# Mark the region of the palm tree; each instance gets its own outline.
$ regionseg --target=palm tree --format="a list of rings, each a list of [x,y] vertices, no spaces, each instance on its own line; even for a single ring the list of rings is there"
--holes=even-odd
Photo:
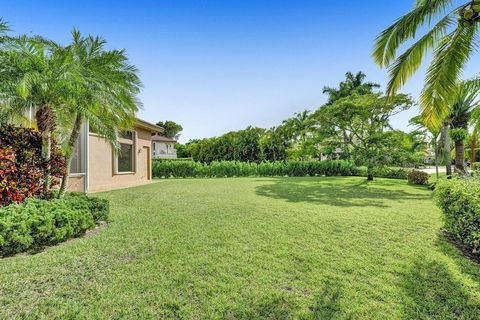
[[[476,149],[480,140],[480,133],[476,127],[473,132],[470,134],[468,139],[470,148],[470,166],[472,166],[476,161]]]
[[[3,43],[0,49],[0,64],[2,68],[0,72],[0,101],[3,111],[3,118],[9,118],[23,116],[29,111],[35,111],[36,124],[42,138],[42,157],[44,161],[49,161],[53,136],[56,128],[56,122],[57,116],[63,117],[64,107],[71,100],[70,90],[71,84],[74,83],[75,77],[71,70],[72,61],[57,44],[39,37],[30,38],[24,35],[17,38],[11,38]],[[45,194],[49,189],[51,181],[46,179],[43,186]]]
[[[417,0],[412,10],[400,18],[377,37],[373,54],[374,61],[382,67],[389,69],[390,77],[387,92],[390,96],[401,88],[416,72],[429,52],[433,50],[433,58],[428,69],[425,83],[420,100],[420,104],[422,115],[428,124],[438,129],[442,126],[444,119],[448,116],[453,98],[458,89],[458,82],[464,67],[478,44],[478,36],[480,16],[480,4],[476,1],[465,1],[459,6],[455,6],[452,0]],[[399,48],[408,41],[417,38],[417,33],[426,28],[426,33],[402,53],[398,55]]]
[[[136,68],[129,63],[124,50],[105,50],[106,42],[103,38],[90,36],[84,37],[75,29],[72,33],[73,40],[71,44],[64,49],[72,58],[77,81],[72,91],[72,103],[66,107],[72,112],[74,122],[65,149],[67,164],[68,164],[67,173],[62,179],[59,196],[64,195],[68,181],[68,177],[74,146],[79,136],[82,122],[87,120],[97,133],[117,148],[117,134],[119,130],[131,128],[134,122],[135,115],[141,105],[137,98],[141,85]]]
[[[372,93],[374,88],[380,88],[380,85],[372,82],[365,82],[366,75],[361,71],[355,74],[348,72],[345,74],[346,80],[340,83],[339,88],[325,87],[323,89],[323,94],[327,94],[329,98],[327,104],[331,104],[339,99],[344,98],[350,95],[355,92],[362,94]]]
[[[430,145],[434,148],[435,166],[437,180],[439,177],[439,160],[441,152],[441,150],[439,146],[438,140],[440,133],[439,131],[433,128],[428,126],[424,121],[424,120],[421,116],[417,116],[410,119],[409,124],[416,127],[416,130],[420,130],[424,132],[424,133],[428,133],[431,137]]]
[[[458,85],[458,90],[453,104],[450,111],[449,120],[451,128],[450,135],[455,144],[455,169],[460,173],[465,173],[465,141],[468,136],[468,126],[471,118],[472,112],[476,110],[480,105],[477,99],[479,92],[475,90],[471,90],[471,87],[465,82]]]

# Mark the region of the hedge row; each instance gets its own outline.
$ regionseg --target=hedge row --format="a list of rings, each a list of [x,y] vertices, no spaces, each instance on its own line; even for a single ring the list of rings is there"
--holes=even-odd
[[[234,161],[223,161],[206,164],[190,161],[165,161],[154,160],[153,165],[153,176],[157,178],[194,178],[217,177],[237,177],[260,176],[354,176],[366,176],[366,168],[360,167],[356,167],[353,162],[344,160],[320,161],[308,161],[268,162],[254,163]],[[375,170],[375,176],[380,177],[402,179],[407,179],[409,169],[399,168],[386,168],[380,168]]]
[[[441,209],[444,215],[445,227],[454,237],[468,247],[475,254],[479,255],[480,251],[480,179],[476,178],[463,179],[460,178],[456,179],[439,181],[436,185],[435,195],[436,203]]]
[[[38,199],[29,199],[20,204],[12,204],[8,206],[0,208],[0,256],[9,255],[49,245],[55,244],[80,235],[89,229],[95,227],[95,224],[101,221],[107,221],[109,212],[109,205],[107,200],[90,197],[78,194],[71,194],[62,199],[55,199],[50,201]]]

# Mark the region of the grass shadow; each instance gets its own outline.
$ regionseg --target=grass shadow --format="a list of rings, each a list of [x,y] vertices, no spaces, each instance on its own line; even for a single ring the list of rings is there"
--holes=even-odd
[[[414,187],[411,193],[398,188],[400,182],[392,182],[385,180],[378,182],[367,182],[367,180],[347,180],[347,178],[337,177],[329,177],[327,178],[276,178],[269,180],[272,183],[259,185],[256,189],[256,194],[262,196],[284,200],[295,203],[301,202],[305,202],[345,207],[373,207],[389,208],[388,200],[393,200],[397,202],[404,202],[430,199],[430,194],[424,192],[426,190],[423,186],[417,189],[423,191],[423,193],[414,192]]]
[[[402,277],[401,284],[406,295],[406,300],[403,304],[405,319],[477,319],[480,314],[480,305],[472,295],[468,288],[462,283],[461,279],[456,279],[452,273],[445,264],[440,263],[439,261],[425,260],[424,257],[419,257]]]

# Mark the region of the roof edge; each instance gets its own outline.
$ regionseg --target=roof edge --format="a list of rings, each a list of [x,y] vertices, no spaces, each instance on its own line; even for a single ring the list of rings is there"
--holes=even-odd
[[[152,131],[154,133],[163,133],[164,131],[165,130],[161,127],[151,123],[138,118],[136,120],[135,126]]]

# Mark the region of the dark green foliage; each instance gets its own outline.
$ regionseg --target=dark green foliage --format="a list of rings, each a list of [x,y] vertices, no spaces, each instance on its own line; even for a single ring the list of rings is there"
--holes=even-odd
[[[399,179],[406,180],[408,175],[409,169],[403,168],[390,167],[382,166],[383,167],[374,168],[373,173],[375,177],[382,178]],[[360,167],[359,170],[359,175],[362,176],[367,177],[368,173],[368,169],[365,167]]]
[[[167,137],[174,138],[178,138],[179,134],[183,129],[183,127],[179,124],[173,121],[166,120],[165,122],[161,121],[157,123],[157,126],[162,127],[164,130],[163,135]]]
[[[478,254],[480,249],[480,179],[454,179],[452,180],[442,180],[437,183],[435,193],[435,197],[437,204],[443,211],[445,220],[445,228],[458,240],[471,249],[473,253]]]
[[[416,170],[411,170],[408,174],[407,178],[409,183],[419,185],[428,185],[429,175],[428,173]]]
[[[0,255],[9,255],[44,246],[58,243],[82,234],[87,230],[93,228],[96,222],[102,221],[106,221],[108,217],[109,208],[107,200],[88,197],[82,194],[67,195],[64,199],[55,199],[50,201],[38,199],[29,199],[21,204],[12,204],[6,207],[0,208]]]
[[[258,162],[262,160],[262,155],[260,143],[260,140],[266,130],[260,128],[248,127],[247,129],[233,132],[230,132],[219,137],[208,138],[199,140],[193,140],[186,144],[185,149],[182,153],[182,156],[192,157],[196,161],[204,163],[209,163],[215,161],[233,161]]]
[[[70,193],[65,196],[65,200],[67,200],[74,208],[81,209],[86,209],[90,211],[92,215],[94,220],[96,223],[102,221],[108,221],[109,213],[110,210],[108,201],[100,198],[87,196],[82,193]]]
[[[353,162],[340,160],[326,161],[310,161],[264,162],[258,163],[250,162],[228,161],[216,161],[209,164],[203,164],[198,162],[188,161],[161,161],[155,160],[153,164],[153,176],[157,178],[167,178],[171,177],[184,178],[191,177],[195,178],[212,177],[237,177],[260,176],[347,176],[357,175],[358,171]]]

